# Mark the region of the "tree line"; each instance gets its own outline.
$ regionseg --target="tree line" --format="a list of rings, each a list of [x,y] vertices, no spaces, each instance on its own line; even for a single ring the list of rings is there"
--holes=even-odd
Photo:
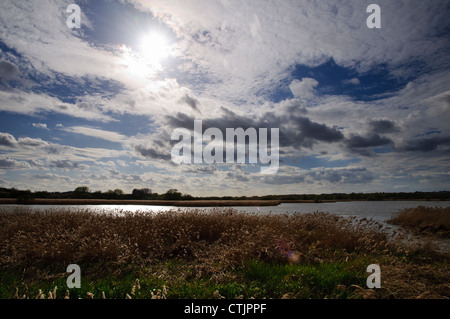
[[[375,201],[380,200],[450,200],[450,191],[420,192],[386,192],[364,193],[341,193],[319,194],[298,194],[276,195],[252,196],[206,196],[195,197],[191,195],[182,193],[175,189],[171,189],[161,194],[154,192],[149,188],[136,188],[130,193],[126,193],[120,189],[112,189],[105,192],[99,191],[93,191],[87,186],[78,186],[73,191],[59,192],[20,190],[13,188],[0,188],[0,198],[17,198],[18,201],[36,198],[69,199],[123,199],[146,200],[274,200],[289,201],[304,200],[311,201],[334,200],[338,201],[343,200],[371,200]]]

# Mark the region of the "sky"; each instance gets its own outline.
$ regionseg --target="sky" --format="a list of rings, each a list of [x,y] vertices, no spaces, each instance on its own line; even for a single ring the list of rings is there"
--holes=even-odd
[[[135,188],[148,188],[161,194],[172,188],[196,196],[239,196],[246,195],[372,192],[450,191],[450,1],[352,0],[333,1],[317,0],[97,0],[93,1],[37,0],[0,0],[0,187],[54,191],[69,191],[84,184],[94,191],[120,188],[129,193]],[[215,127],[225,134],[227,128],[279,129],[279,168],[275,174],[261,174],[262,163],[174,163],[170,152],[179,140],[171,140],[175,128],[193,130],[194,120],[202,120],[204,130]],[[369,28],[366,21],[372,13],[365,10],[372,2],[379,6],[381,28]],[[74,12],[66,9],[73,3],[80,7],[80,28],[68,27]],[[212,146],[217,141],[203,141],[203,146]]]

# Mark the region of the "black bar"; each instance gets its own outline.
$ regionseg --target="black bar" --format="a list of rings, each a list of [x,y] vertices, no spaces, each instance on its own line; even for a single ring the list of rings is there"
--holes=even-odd
[[[124,315],[133,316],[141,313],[146,318],[150,318],[157,314],[172,316],[176,318],[279,318],[283,317],[292,318],[320,317],[325,316],[378,315],[382,316],[399,314],[403,316],[425,310],[428,314],[433,313],[438,314],[449,306],[449,300],[316,300],[273,300],[259,299],[251,300],[247,299],[213,300],[193,299],[169,300],[56,300],[0,300],[0,306],[3,312],[11,310],[14,315],[35,313],[37,312],[50,314],[54,312],[57,307],[70,316],[83,318],[95,312],[104,315],[113,315],[117,317]]]

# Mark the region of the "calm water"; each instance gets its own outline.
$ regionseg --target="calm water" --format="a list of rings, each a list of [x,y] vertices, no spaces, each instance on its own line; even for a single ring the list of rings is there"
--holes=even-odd
[[[285,203],[278,206],[249,206],[231,207],[237,210],[248,213],[271,213],[275,214],[288,213],[308,213],[317,211],[340,215],[345,217],[354,216],[364,218],[371,218],[380,222],[384,222],[390,218],[392,214],[404,208],[411,208],[419,206],[436,207],[446,207],[450,206],[450,201],[355,201],[353,202],[315,203]],[[192,209],[208,210],[211,208],[199,207],[190,207],[158,206],[136,205],[69,205],[65,206],[49,205],[31,205],[30,207],[36,210],[53,209],[57,209],[62,208],[71,210],[86,209],[97,211],[99,213],[119,213],[125,211],[137,212],[140,211],[157,213],[175,209],[187,210]],[[17,205],[2,205],[13,207]]]
[[[413,208],[418,206],[435,207],[446,207],[450,206],[450,201],[437,201],[433,202],[429,201],[356,201],[352,202],[318,203],[288,203],[273,207],[260,207],[250,208],[246,207],[246,211],[255,211],[278,213],[306,213],[319,211],[320,212],[326,212],[346,217],[351,216],[366,218],[371,218],[380,222],[384,222],[390,218],[395,213],[404,208]]]

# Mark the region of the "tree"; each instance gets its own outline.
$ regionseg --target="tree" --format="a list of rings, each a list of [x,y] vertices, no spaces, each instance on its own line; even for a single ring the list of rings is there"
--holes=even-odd
[[[110,199],[116,199],[122,197],[124,194],[123,190],[119,189],[114,189],[116,190],[108,190],[105,194],[106,197]]]
[[[90,192],[90,188],[86,186],[81,186],[77,187],[74,191],[76,193],[88,193]]]
[[[113,192],[116,196],[120,196],[124,194],[123,190],[119,189],[115,189]]]
[[[163,198],[167,200],[180,200],[182,196],[182,194],[180,191],[179,193],[177,189],[169,189],[164,195],[163,193]]]
[[[132,192],[132,197],[136,199],[141,199],[150,197],[151,196],[147,196],[152,194],[151,189],[147,188],[138,189],[134,188]]]

